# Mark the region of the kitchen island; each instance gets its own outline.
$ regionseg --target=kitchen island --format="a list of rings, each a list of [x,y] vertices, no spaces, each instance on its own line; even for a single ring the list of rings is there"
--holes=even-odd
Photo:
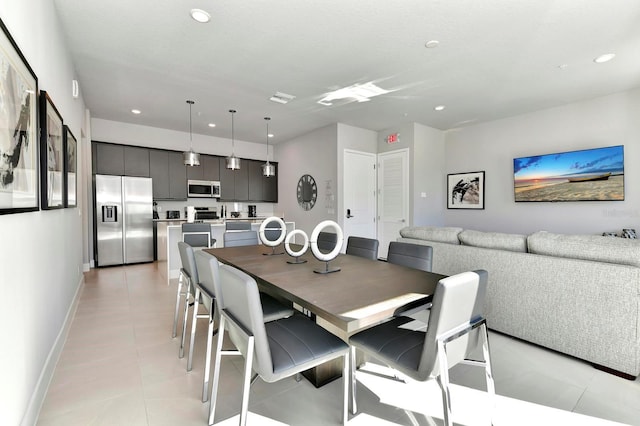
[[[182,233],[181,226],[186,220],[162,220],[156,220],[157,226],[157,260],[159,264],[159,269],[169,284],[170,280],[178,278],[181,264],[177,243],[182,240]],[[215,247],[219,248],[223,247],[223,235],[226,229],[225,220],[212,220],[203,222],[210,223],[212,231],[212,237],[217,241]],[[230,222],[239,220],[246,221],[250,221],[252,230],[259,231],[260,226],[264,218],[251,218],[235,219],[225,219]],[[285,222],[288,233],[295,230],[295,222]]]

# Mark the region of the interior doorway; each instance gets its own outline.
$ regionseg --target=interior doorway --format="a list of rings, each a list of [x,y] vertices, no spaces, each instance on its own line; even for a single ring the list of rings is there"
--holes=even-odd
[[[343,157],[343,188],[344,192],[343,199],[344,211],[339,213],[343,215],[344,249],[349,235],[375,239],[377,230],[376,223],[376,154],[351,150],[344,150]]]
[[[377,194],[378,211],[377,222],[377,234],[380,246],[379,251],[379,257],[386,259],[389,243],[396,240],[399,236],[399,231],[409,223],[409,151],[407,148],[384,153],[378,155],[377,185],[378,189]]]

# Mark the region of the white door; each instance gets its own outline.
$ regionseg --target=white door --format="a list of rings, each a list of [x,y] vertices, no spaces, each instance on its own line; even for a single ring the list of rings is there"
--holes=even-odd
[[[368,238],[376,238],[376,172],[375,168],[376,160],[376,154],[349,150],[344,150],[343,186],[344,194],[343,228],[345,249],[347,240],[350,235]]]
[[[387,255],[389,242],[394,241],[398,238],[400,229],[407,225],[409,221],[409,157],[408,148],[395,151],[384,153],[378,155],[378,217],[377,232],[380,245],[379,252],[379,257],[386,259]]]

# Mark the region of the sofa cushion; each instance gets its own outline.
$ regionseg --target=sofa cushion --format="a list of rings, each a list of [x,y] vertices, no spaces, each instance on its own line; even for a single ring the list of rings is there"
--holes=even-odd
[[[453,244],[461,244],[458,238],[458,234],[462,231],[462,228],[452,227],[432,227],[429,226],[425,227],[405,227],[400,230],[400,234],[402,237],[409,238],[432,241],[443,242]]]
[[[484,248],[497,249],[518,252],[527,252],[527,236],[520,234],[514,234],[491,232],[484,232],[472,230],[463,230],[458,236],[460,242],[464,245],[479,247]]]
[[[620,264],[640,267],[640,240],[614,238],[597,235],[573,235],[557,234],[541,231],[530,235],[527,240],[529,252],[539,254],[566,258],[570,258]]]

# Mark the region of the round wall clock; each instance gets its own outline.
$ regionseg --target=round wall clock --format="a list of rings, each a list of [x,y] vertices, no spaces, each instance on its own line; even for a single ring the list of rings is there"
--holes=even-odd
[[[307,211],[312,209],[316,202],[317,198],[317,187],[316,183],[314,179],[311,175],[305,174],[299,180],[297,186],[297,198],[298,202],[302,209]]]

